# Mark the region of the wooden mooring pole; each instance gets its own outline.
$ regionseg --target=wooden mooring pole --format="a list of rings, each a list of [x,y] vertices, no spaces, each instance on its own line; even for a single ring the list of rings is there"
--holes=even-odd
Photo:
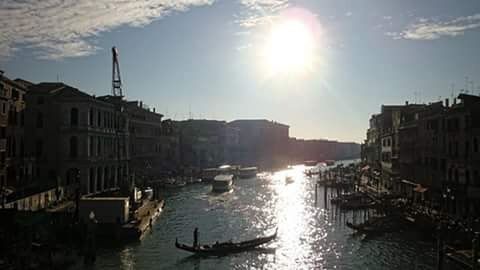
[[[437,229],[437,270],[443,270],[443,264],[445,251],[444,244],[443,228],[443,224],[441,223],[440,223]]]
[[[475,232],[475,235],[473,240],[472,241],[472,269],[475,270],[480,270],[479,261],[478,263],[479,244],[480,238],[480,234],[479,232]]]

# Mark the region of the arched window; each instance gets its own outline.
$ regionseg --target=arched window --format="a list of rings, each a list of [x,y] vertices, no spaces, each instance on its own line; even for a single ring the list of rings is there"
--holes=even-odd
[[[78,140],[76,136],[72,136],[70,139],[70,157],[72,158],[76,158],[78,155]]]
[[[71,108],[70,115],[70,120],[71,126],[78,126],[78,109],[76,108]]]

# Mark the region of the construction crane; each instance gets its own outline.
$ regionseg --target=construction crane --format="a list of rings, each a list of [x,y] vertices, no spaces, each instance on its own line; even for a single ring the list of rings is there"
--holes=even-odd
[[[122,84],[121,80],[119,64],[118,57],[118,51],[116,47],[112,47],[112,95],[114,96],[118,96],[123,97],[122,88]]]

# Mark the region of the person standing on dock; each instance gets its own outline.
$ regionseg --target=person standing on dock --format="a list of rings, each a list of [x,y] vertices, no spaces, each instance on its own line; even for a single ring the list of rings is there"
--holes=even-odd
[[[194,247],[198,247],[198,227],[195,227],[193,234],[195,235],[193,235],[194,239],[193,244]]]

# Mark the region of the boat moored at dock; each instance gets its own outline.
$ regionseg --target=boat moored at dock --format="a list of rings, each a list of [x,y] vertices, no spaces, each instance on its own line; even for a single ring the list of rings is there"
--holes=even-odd
[[[258,171],[257,167],[243,167],[245,168],[240,168],[238,171],[238,177],[242,179],[245,179],[252,178],[256,177]]]

